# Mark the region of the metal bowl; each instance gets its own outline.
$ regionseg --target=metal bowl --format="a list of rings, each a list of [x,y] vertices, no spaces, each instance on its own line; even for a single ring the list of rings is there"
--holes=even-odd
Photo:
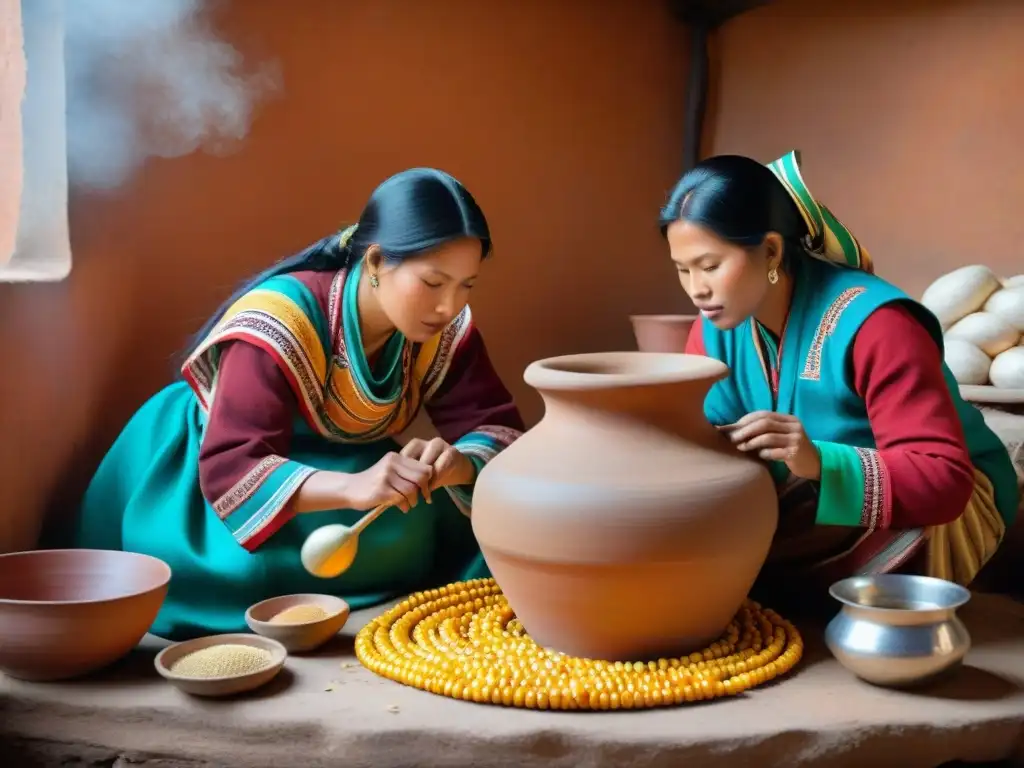
[[[863,680],[880,686],[907,687],[924,684],[959,666],[971,645],[970,635],[955,611],[968,602],[971,595],[967,589],[949,581],[917,575],[884,574],[872,576],[856,576],[834,583],[829,591],[831,596],[843,605],[840,612],[826,627],[825,643],[841,665]]]

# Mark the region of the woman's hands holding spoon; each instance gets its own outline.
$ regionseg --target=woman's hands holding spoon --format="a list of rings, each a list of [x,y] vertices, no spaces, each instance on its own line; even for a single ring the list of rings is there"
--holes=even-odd
[[[416,505],[420,493],[429,504],[432,490],[445,486],[471,483],[477,473],[473,462],[440,438],[428,441],[413,439],[398,453],[389,453],[368,470],[350,475],[335,473],[314,473],[303,486],[312,500],[322,490],[318,490],[321,481],[331,486],[331,480],[341,477],[340,490],[346,509],[374,509],[350,527],[338,524],[324,526],[312,532],[304,542],[300,555],[301,561],[308,572],[322,578],[333,578],[348,570],[357,555],[359,534],[389,506],[398,506],[404,513]]]
[[[402,448],[401,455],[430,466],[432,470],[429,488],[424,495],[429,501],[429,492],[444,487],[470,484],[475,480],[476,468],[469,458],[447,442],[440,438],[425,440],[414,438]]]
[[[356,510],[368,510],[381,505],[396,506],[406,513],[416,504],[421,493],[428,499],[434,470],[428,463],[397,453],[393,452],[386,455],[370,468],[365,471],[345,476],[342,492],[344,503],[338,506]]]
[[[439,488],[473,483],[477,469],[467,457],[445,441],[436,438],[432,440],[413,439],[399,452],[389,453],[367,470],[352,474],[324,471],[313,473],[300,488],[293,502],[293,511],[298,514],[310,513],[334,509],[370,510],[382,505],[387,507],[396,506],[406,513],[416,505],[421,495],[429,504],[431,492]]]
[[[406,513],[417,504],[421,495],[429,504],[432,491],[440,487],[473,483],[476,471],[475,466],[465,455],[440,438],[425,440],[414,438],[402,448],[401,453],[389,453],[368,470],[347,476],[343,492],[346,500],[344,507],[359,510],[368,510],[383,504],[398,507]]]

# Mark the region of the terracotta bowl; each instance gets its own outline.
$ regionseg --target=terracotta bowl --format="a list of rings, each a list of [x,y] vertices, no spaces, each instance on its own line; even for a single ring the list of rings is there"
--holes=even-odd
[[[684,353],[691,328],[698,316],[694,315],[662,314],[660,315],[631,315],[630,318],[639,351],[651,352]]]
[[[238,633],[207,636],[177,643],[166,648],[157,655],[154,661],[158,673],[183,692],[196,696],[209,697],[224,697],[252,691],[270,682],[283,668],[288,654],[283,645],[271,639],[247,634]],[[270,651],[272,659],[268,665],[250,673],[212,678],[192,678],[176,674],[170,670],[180,658],[196,651],[222,644],[245,645]]]
[[[61,680],[87,674],[113,663],[131,651],[150,628],[164,600],[171,575],[170,566],[155,557],[128,552],[80,549],[27,551],[0,555],[0,670],[14,678],[35,681]]]
[[[247,624],[253,632],[281,643],[290,652],[298,653],[311,651],[321,646],[335,636],[346,623],[350,613],[350,606],[341,598],[320,594],[295,594],[272,598],[253,605],[247,611],[245,616]],[[315,604],[324,609],[329,616],[323,619],[297,624],[276,624],[270,622],[274,616],[293,606]]]

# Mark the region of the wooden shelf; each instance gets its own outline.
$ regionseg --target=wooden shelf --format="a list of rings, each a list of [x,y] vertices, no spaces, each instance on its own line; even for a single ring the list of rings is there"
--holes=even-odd
[[[1024,389],[1011,389],[999,388],[989,385],[959,385],[961,396],[969,402],[996,404],[1024,404]]]

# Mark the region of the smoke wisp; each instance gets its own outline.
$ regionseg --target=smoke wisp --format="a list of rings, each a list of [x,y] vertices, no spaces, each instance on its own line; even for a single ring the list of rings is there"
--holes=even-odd
[[[124,183],[149,157],[173,158],[202,150],[219,155],[236,148],[248,132],[256,105],[280,88],[280,71],[274,63],[264,62],[247,70],[241,52],[216,34],[210,22],[208,0],[64,0],[67,107],[68,172],[71,185],[110,190]]]

